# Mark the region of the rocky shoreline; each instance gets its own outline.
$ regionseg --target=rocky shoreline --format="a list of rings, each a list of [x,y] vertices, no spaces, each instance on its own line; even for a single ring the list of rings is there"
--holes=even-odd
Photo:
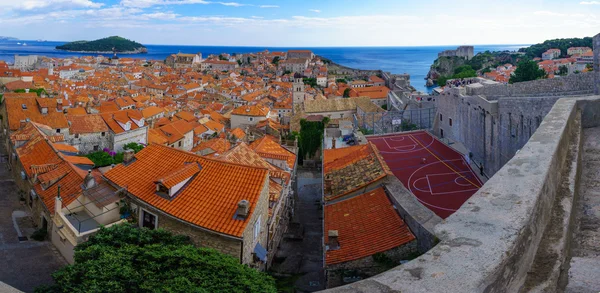
[[[74,53],[91,54],[112,54],[115,52],[111,51],[83,51],[71,50],[57,49],[55,50]],[[141,48],[133,51],[117,52],[117,54],[144,54],[148,52],[146,48]]]

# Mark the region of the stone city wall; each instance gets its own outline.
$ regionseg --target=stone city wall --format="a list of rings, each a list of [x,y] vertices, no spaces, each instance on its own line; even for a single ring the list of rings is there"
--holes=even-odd
[[[589,71],[588,73],[575,74],[567,76],[562,76],[554,78],[515,83],[513,84],[498,84],[486,85],[475,87],[466,86],[466,95],[474,96],[477,95],[484,95],[487,99],[492,100],[502,97],[523,96],[528,96],[544,94],[545,95],[555,95],[560,96],[589,94],[593,93],[594,73]]]
[[[597,96],[598,95],[600,94],[600,34],[598,34],[593,38],[594,58],[593,70],[594,78],[594,92]]]
[[[599,126],[596,111],[600,109],[600,96],[573,99],[561,99],[555,104],[526,145],[492,178],[455,213],[435,228],[435,234],[441,239],[440,243],[427,253],[412,261],[369,279],[327,291],[330,292],[518,292],[523,288],[546,227],[549,223],[554,199],[558,194],[565,176],[573,176],[573,172],[565,172],[572,168],[566,158],[577,141],[572,134],[581,131],[577,120],[581,119],[583,127]]]
[[[496,99],[489,99],[484,96],[465,95],[468,89],[462,88],[451,88],[436,98],[437,113],[435,120],[434,133],[439,137],[462,143],[472,154],[472,160],[478,165],[483,164],[485,173],[490,177],[513,157],[515,153],[525,145],[560,96],[548,95],[543,95],[531,97],[500,97]]]

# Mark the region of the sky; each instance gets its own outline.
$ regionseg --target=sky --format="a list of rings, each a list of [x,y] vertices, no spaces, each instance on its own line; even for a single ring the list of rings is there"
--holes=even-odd
[[[221,2],[210,0],[0,0],[0,35],[27,40],[42,39],[56,41],[90,40],[117,35],[146,44],[240,46],[306,46],[415,46],[505,44],[528,44],[541,42],[547,39],[591,36],[600,33],[600,1],[546,0],[504,0],[500,1],[482,0],[421,0],[417,1],[397,0],[285,0],[225,0]]]

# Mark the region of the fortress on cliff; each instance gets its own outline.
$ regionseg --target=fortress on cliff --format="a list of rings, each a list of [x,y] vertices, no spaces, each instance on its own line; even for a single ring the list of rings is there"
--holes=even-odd
[[[472,59],[474,55],[474,47],[472,46],[459,46],[457,49],[453,50],[446,50],[439,53],[438,52],[438,57],[460,57],[464,58],[468,60]]]

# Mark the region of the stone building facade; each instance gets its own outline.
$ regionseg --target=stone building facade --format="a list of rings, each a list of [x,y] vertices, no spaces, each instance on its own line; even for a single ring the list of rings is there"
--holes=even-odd
[[[134,142],[137,143],[147,144],[147,138],[148,126],[144,125],[143,127],[138,128],[134,130],[130,130],[122,133],[111,134],[112,140],[112,149],[116,152],[121,152],[126,144]]]
[[[104,132],[97,132],[89,133],[73,134],[69,135],[67,140],[69,145],[76,147],[82,154],[87,154],[93,152],[100,151],[106,148],[112,149],[113,145],[112,146],[113,135],[109,130]]]
[[[24,71],[29,70],[33,70],[38,61],[38,56],[36,55],[29,55],[25,56],[15,55],[14,58],[14,68],[19,69]]]

